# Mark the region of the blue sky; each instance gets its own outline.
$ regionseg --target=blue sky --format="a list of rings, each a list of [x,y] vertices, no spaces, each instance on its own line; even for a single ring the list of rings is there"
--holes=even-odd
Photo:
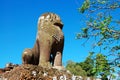
[[[59,15],[61,18],[64,24],[63,30],[65,37],[65,42],[63,54],[63,65],[65,65],[68,60],[71,60],[76,62],[80,62],[84,60],[88,55],[89,47],[85,47],[81,46],[82,40],[77,40],[75,39],[76,33],[78,33],[79,32],[81,27],[84,27],[84,18],[82,14],[81,15],[77,9],[80,7],[84,0],[0,0],[0,68],[5,66],[6,63],[11,62],[15,64],[22,64],[22,53],[25,48],[32,48],[34,45],[36,37],[37,27],[37,21],[40,15],[46,12],[53,12]]]

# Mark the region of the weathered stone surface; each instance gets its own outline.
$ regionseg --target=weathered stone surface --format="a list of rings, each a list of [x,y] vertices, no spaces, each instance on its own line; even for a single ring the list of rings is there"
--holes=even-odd
[[[47,66],[47,67],[51,65],[52,63],[52,66],[61,66],[62,68],[62,55],[64,44],[64,36],[62,30],[63,24],[60,18],[57,14],[51,13],[46,13],[41,16],[40,17],[38,21],[38,26],[37,37],[36,42],[33,48],[31,49],[25,49],[23,53],[22,58],[23,64],[30,64],[44,66],[44,67]]]
[[[0,74],[1,74],[5,72],[9,71],[14,68],[18,66],[18,64],[7,63],[5,67],[6,68],[0,68]]]
[[[60,80],[60,78],[65,76],[67,80],[70,80],[71,78],[71,74],[66,71],[67,70],[61,70],[63,71],[52,68],[46,68],[39,66],[26,64],[24,65],[22,65],[15,67],[9,71],[5,71],[5,72],[0,74],[0,80],[54,80],[52,79],[56,78],[56,80]]]

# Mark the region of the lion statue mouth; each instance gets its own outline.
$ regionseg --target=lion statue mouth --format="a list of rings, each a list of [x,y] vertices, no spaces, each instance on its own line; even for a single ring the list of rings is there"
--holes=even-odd
[[[55,26],[59,26],[62,30],[63,27],[63,24],[61,23],[55,22],[57,23],[54,23]]]

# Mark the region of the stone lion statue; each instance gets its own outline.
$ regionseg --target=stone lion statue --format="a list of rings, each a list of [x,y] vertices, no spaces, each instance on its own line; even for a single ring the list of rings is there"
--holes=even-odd
[[[51,13],[46,13],[42,15],[41,15],[38,20],[38,28],[36,41],[34,47],[32,49],[28,49],[28,48],[23,51],[22,58],[22,63],[25,64],[30,64],[44,66],[52,65],[53,66],[60,66],[58,67],[62,66],[62,55],[64,44],[64,36],[62,31],[63,25],[63,24],[60,18],[57,14]]]

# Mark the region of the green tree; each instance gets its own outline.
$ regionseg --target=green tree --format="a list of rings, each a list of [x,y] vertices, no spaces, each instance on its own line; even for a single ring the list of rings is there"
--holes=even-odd
[[[66,69],[68,70],[73,74],[79,76],[84,76],[82,77],[86,76],[86,72],[81,68],[81,66],[72,61],[68,61],[67,64]]]
[[[76,63],[81,66],[83,70],[85,70],[87,74],[87,76],[92,77],[95,75],[93,72],[94,65],[93,52],[90,52],[88,57],[86,58],[84,62]]]
[[[112,71],[112,70],[108,62],[107,57],[100,53],[99,52],[96,56],[94,53],[95,52],[90,52],[88,56],[85,60],[85,61],[77,63],[76,63],[72,61],[68,61],[66,68],[67,69],[73,74],[76,75],[85,76],[92,77],[101,76],[102,78],[102,80],[106,80],[108,75],[112,76],[110,77],[114,76],[110,74]]]
[[[87,75],[87,76],[92,77],[101,76],[102,78],[102,80],[106,80],[108,75],[112,75],[110,74],[112,69],[111,68],[108,62],[107,57],[100,53],[99,53],[96,55],[94,55],[94,52],[90,52],[89,56],[86,58],[84,62],[76,63],[79,64],[82,68],[82,69],[86,71]]]
[[[82,14],[86,16],[85,20],[86,24],[82,29],[80,33],[77,34],[77,39],[87,39],[87,41],[92,39],[92,42],[94,39],[94,43],[91,44],[93,49],[94,50],[95,50],[97,54],[98,53],[100,52],[106,54],[107,58],[107,59],[112,59],[110,57],[114,58],[113,59],[112,61],[110,60],[109,61],[110,65],[113,66],[120,67],[119,64],[120,66],[120,0],[84,0],[83,4],[82,5],[79,9],[79,10]],[[96,47],[100,49],[99,51],[96,51]]]
[[[108,63],[108,59],[107,61],[106,56],[102,55],[104,54],[98,53],[96,56],[96,60],[95,58],[96,62],[95,60],[95,65],[93,69],[93,71],[97,77],[98,76],[101,75],[102,79],[102,80],[106,80],[108,75],[110,75],[110,73],[111,69],[109,64]]]

